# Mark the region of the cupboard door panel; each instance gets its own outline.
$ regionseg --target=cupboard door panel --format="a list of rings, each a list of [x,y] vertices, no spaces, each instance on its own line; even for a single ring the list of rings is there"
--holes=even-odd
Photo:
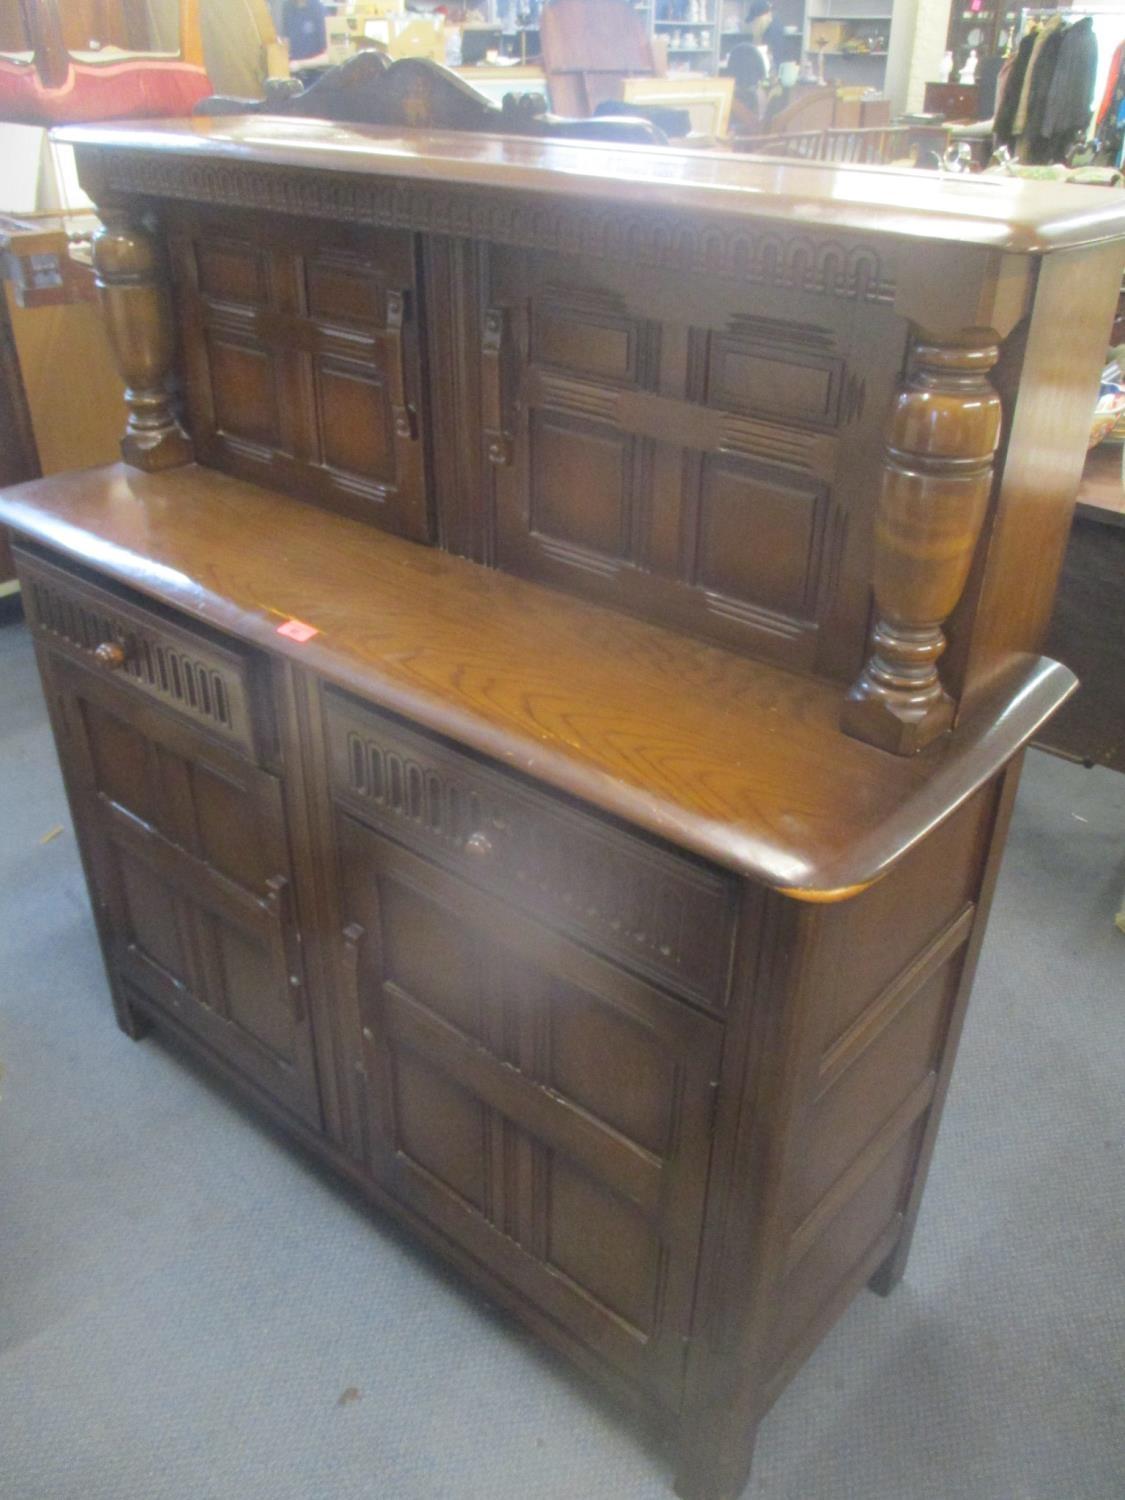
[[[418,541],[434,540],[425,468],[425,427],[418,342],[414,236],[403,232],[295,222],[279,216],[177,207],[169,211],[171,259],[184,351],[192,432],[202,460]]]
[[[898,375],[907,329],[891,310],[794,292],[762,294],[737,283],[698,277],[691,285],[653,271],[602,261],[491,247],[481,307],[482,458],[490,459],[493,557],[505,569],[798,670],[851,676],[863,655],[870,604],[870,496],[881,482],[881,421]]]
[[[340,887],[360,1072],[369,1169],[384,1186],[673,1409],[679,1401],[710,1141],[710,1107],[722,1030],[719,1025],[475,888],[365,828],[337,813]]]
[[[57,658],[53,672],[63,694],[68,778],[82,807],[92,849],[93,893],[108,931],[108,963],[146,1002],[174,1018],[275,1098],[313,1125],[321,1123],[313,1045],[304,999],[304,978],[289,890],[289,861],[280,784],[276,778],[92,672]]]

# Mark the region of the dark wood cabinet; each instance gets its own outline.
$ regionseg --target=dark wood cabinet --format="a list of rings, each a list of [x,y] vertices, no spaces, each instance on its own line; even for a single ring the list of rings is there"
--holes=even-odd
[[[940,115],[943,119],[962,122],[980,119],[979,104],[979,91],[977,86],[957,83],[927,82],[925,86],[923,108],[926,113]]]
[[[76,132],[82,180],[105,210],[94,258],[131,409],[121,465],[31,483],[3,493],[120,1025],[174,1033],[377,1204],[676,1439],[678,1491],[690,1500],[734,1500],[746,1481],[757,1427],[793,1372],[862,1287],[888,1293],[903,1275],[1027,741],[1074,687],[1071,673],[1035,654],[1046,627],[1120,272],[1125,210],[1094,190],[539,141],[277,124],[263,118]]]

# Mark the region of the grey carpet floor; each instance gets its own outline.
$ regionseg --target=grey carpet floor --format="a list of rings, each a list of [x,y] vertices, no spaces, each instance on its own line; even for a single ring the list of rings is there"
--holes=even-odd
[[[212,1083],[154,1040],[132,1045],[115,1029],[25,630],[0,629],[0,1277],[0,1495],[5,1500],[670,1500],[671,1467],[660,1447],[580,1378],[336,1185]],[[1125,1492],[1125,1124],[1125,940],[1111,921],[1125,878],[1125,778],[1031,754],[907,1280],[887,1302],[863,1293],[782,1398],[762,1428],[749,1498],[768,1500],[1118,1500]]]

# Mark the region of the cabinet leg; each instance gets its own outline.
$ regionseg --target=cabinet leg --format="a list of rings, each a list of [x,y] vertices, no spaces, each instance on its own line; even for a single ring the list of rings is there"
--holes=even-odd
[[[912,1227],[907,1227],[890,1253],[868,1280],[868,1286],[871,1291],[882,1297],[889,1297],[904,1278],[912,1237]]]
[[[112,988],[112,999],[115,1017],[120,1030],[132,1040],[139,1041],[146,1037],[151,1029],[151,1023],[137,1012],[115,984]]]
[[[713,1420],[691,1423],[681,1440],[674,1489],[680,1500],[739,1500],[748,1483],[757,1431],[757,1424],[737,1425],[727,1413]]]

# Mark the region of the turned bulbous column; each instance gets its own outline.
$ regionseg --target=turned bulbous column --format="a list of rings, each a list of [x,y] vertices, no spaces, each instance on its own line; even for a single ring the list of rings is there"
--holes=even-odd
[[[191,441],[180,425],[174,409],[171,379],[175,342],[168,297],[160,275],[157,249],[150,235],[126,214],[110,210],[103,212],[103,226],[94,237],[94,266],[103,309],[118,368],[125,382],[128,419],[121,445],[124,461],[142,469],[156,471],[189,463],[194,456]]]
[[[942,628],[963,593],[987,508],[1001,423],[1001,400],[987,378],[1000,352],[990,330],[970,330],[954,343],[920,338],[913,349],[910,375],[895,399],[888,428],[886,454],[876,518],[873,584],[877,612],[870,657],[847,696],[841,721],[845,732],[897,754],[913,754],[951,726],[955,705],[942,686],[937,666],[946,644]]]

